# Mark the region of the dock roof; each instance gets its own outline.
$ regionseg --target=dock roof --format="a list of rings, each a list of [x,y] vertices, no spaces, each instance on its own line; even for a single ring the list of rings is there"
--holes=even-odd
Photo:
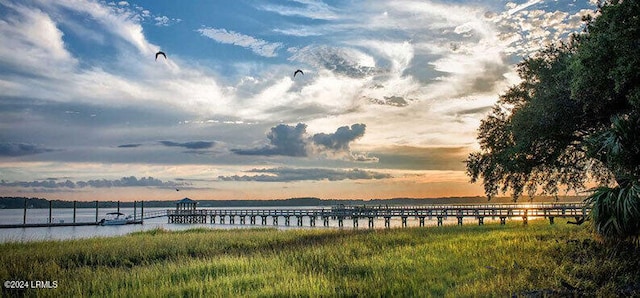
[[[189,198],[186,197],[176,202],[178,204],[197,204],[197,201],[193,200]]]

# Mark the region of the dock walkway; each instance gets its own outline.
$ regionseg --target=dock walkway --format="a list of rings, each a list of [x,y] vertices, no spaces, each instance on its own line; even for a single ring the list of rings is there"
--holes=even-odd
[[[368,220],[368,227],[373,228],[375,218],[384,218],[386,227],[390,227],[391,218],[401,218],[402,226],[406,228],[408,218],[414,218],[419,220],[419,226],[425,226],[425,220],[437,219],[437,226],[443,225],[443,221],[450,217],[456,218],[461,226],[464,219],[469,218],[477,220],[479,225],[484,225],[484,218],[500,219],[500,224],[505,224],[506,220],[514,218],[522,219],[523,223],[527,224],[529,218],[538,217],[548,218],[552,225],[555,218],[572,218],[579,219],[586,218],[590,209],[583,203],[538,203],[536,204],[485,204],[439,205],[409,206],[344,206],[324,207],[301,209],[259,209],[237,208],[221,209],[167,210],[143,215],[143,219],[163,216],[167,216],[170,223],[200,224],[204,223],[237,224],[235,223],[256,225],[257,219],[265,226],[269,217],[273,225],[279,225],[279,220],[283,219],[286,226],[290,226],[292,217],[296,220],[298,226],[302,226],[305,216],[310,226],[316,226],[316,219],[321,219],[324,226],[329,226],[329,219],[337,220],[339,228],[343,226],[345,220],[350,220],[355,228],[359,225],[359,220]]]

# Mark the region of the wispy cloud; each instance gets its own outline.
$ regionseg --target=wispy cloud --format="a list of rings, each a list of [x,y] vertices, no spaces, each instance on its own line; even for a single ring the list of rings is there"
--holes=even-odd
[[[214,40],[220,43],[236,45],[242,47],[252,50],[255,54],[266,57],[277,57],[277,50],[281,48],[283,44],[279,42],[270,42],[247,35],[236,32],[230,30],[214,28],[202,28],[197,30],[201,35]]]
[[[122,144],[124,145],[119,145],[118,148],[136,148],[142,146],[142,144]]]
[[[56,179],[50,179],[35,181],[23,181],[11,182],[3,180],[0,180],[0,187],[11,187],[34,188],[84,188],[88,187],[99,188],[124,187],[150,187],[169,188],[186,185],[186,182],[163,181],[152,177],[147,177],[137,178],[132,176],[114,180],[101,179],[99,180],[75,181],[68,180],[60,181]]]
[[[211,141],[198,141],[186,142],[182,143],[170,141],[160,141],[161,144],[168,147],[181,147],[189,149],[207,149],[212,147],[215,143]]]
[[[253,169],[246,172],[256,174],[254,175],[247,175],[219,176],[218,179],[224,181],[248,181],[271,182],[282,182],[305,181],[311,180],[314,181],[327,180],[331,181],[348,180],[359,180],[382,179],[391,178],[392,175],[384,173],[359,169],[342,170],[338,169],[310,168],[272,168],[270,169]]]
[[[0,156],[6,156],[10,157],[31,155],[54,151],[55,150],[47,148],[39,145],[19,143],[0,143]]]
[[[331,71],[337,74],[345,75],[356,78],[360,78],[374,75],[380,71],[375,66],[375,61],[373,57],[355,49],[351,48],[342,48],[312,45],[295,51],[295,53],[288,59],[290,60],[312,65],[317,68],[323,68]]]
[[[294,0],[292,5],[264,5],[259,7],[260,9],[271,12],[286,16],[293,16],[313,19],[330,20],[334,20],[338,18],[338,15],[335,9],[322,1],[310,0]]]

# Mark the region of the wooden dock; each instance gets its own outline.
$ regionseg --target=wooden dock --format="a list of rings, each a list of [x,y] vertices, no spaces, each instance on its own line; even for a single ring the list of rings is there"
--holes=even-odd
[[[53,227],[87,226],[102,225],[98,218],[99,218],[99,201],[95,201],[95,221],[81,222],[77,222],[76,220],[77,206],[76,208],[77,201],[73,201],[73,218],[71,222],[53,222],[53,201],[49,201],[49,204],[47,222],[39,223],[27,223],[27,212],[28,208],[27,203],[27,198],[24,199],[23,218],[23,223],[0,224],[0,229],[15,228]],[[141,216],[145,214],[144,209],[144,201],[134,201],[133,206],[134,210],[133,219],[129,220],[126,224],[142,224],[144,218]],[[120,212],[120,201],[117,201],[117,211]],[[140,212],[138,212],[138,203],[140,203]],[[167,216],[165,211],[163,216]]]
[[[27,228],[50,227],[63,227],[86,226],[96,226],[100,225],[100,222],[95,222],[60,222],[54,223],[29,223],[23,224],[25,223],[15,224],[4,224],[0,225],[0,229],[15,228]],[[126,224],[141,224],[144,222],[141,220],[132,220]]]
[[[530,218],[544,218],[549,220],[553,225],[555,218],[574,218],[578,220],[586,218],[590,209],[583,203],[539,203],[537,204],[487,204],[449,205],[401,206],[336,206],[329,208],[290,209],[245,209],[241,208],[223,209],[213,209],[167,210],[143,215],[143,219],[154,217],[168,216],[168,223],[194,224],[215,223],[225,224],[258,225],[258,219],[261,225],[267,225],[267,220],[271,218],[272,225],[277,226],[282,222],[286,226],[291,226],[291,219],[295,220],[297,226],[303,226],[304,218],[308,219],[309,226],[316,226],[316,220],[322,220],[323,226],[329,226],[329,220],[337,221],[339,227],[343,227],[346,220],[351,221],[354,227],[358,227],[361,219],[367,221],[369,228],[374,228],[375,219],[383,218],[385,227],[390,228],[392,218],[400,218],[403,227],[408,226],[407,221],[411,218],[419,221],[419,226],[425,226],[425,220],[436,220],[439,227],[449,218],[456,218],[458,225],[462,225],[465,219],[471,219],[483,226],[485,218],[499,219],[501,224],[505,224],[507,219],[516,219],[521,220],[525,226]]]

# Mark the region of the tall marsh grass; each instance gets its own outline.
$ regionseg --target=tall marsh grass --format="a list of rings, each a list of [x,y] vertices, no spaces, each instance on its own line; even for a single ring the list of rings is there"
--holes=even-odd
[[[318,229],[282,230],[268,229],[214,230],[204,229],[174,232],[155,230],[118,237],[62,241],[0,244],[0,280],[57,280],[57,289],[2,290],[2,295],[51,296],[120,296],[124,297],[175,296],[206,296],[210,297],[265,296],[491,296],[553,294],[640,295],[640,262],[637,248],[615,251],[592,240],[592,234],[584,227],[533,221],[527,227],[520,224],[393,229],[389,230],[348,230]]]

